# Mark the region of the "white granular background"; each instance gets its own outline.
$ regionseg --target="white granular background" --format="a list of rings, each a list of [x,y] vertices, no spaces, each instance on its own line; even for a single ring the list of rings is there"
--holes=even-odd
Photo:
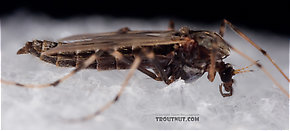
[[[257,67],[253,66],[254,72],[235,75],[234,96],[223,98],[220,94],[218,88],[221,81],[218,75],[213,83],[209,82],[206,74],[195,82],[189,83],[179,80],[169,85],[155,81],[138,71],[134,75],[117,103],[101,114],[90,121],[71,123],[67,119],[79,118],[93,113],[115,97],[128,71],[124,70],[118,71],[109,71],[83,70],[56,87],[52,87],[40,89],[30,89],[13,86],[2,85],[2,104],[2,129],[259,129],[263,130],[268,129],[289,129],[289,98],[279,90],[267,76]],[[24,46],[25,42],[37,39],[55,41],[60,38],[76,34],[114,31],[127,26],[134,30],[154,30],[167,29],[168,18],[159,18],[146,20],[129,18],[116,18],[105,16],[95,16],[72,18],[61,20],[54,19],[41,14],[33,14],[29,12],[18,12],[1,18],[1,64],[2,70],[1,75],[2,79],[31,84],[35,84],[52,82],[70,72],[74,68],[61,68],[44,62],[30,55],[16,55],[17,50]],[[260,30],[254,30],[240,25],[236,25],[254,41],[268,52],[287,75],[289,71],[289,36],[283,36]],[[288,83],[282,76],[264,56],[248,43],[230,30],[226,30],[225,39],[235,47],[262,63],[265,67],[288,92],[289,89]],[[207,30],[218,31],[220,23],[204,24],[187,21],[175,20],[177,28],[187,26],[194,30]],[[229,57],[224,60],[233,64],[236,69],[244,67],[252,63],[232,51]],[[184,122],[176,121],[156,121],[156,117],[176,116],[185,117],[192,114],[199,117],[199,121]]]

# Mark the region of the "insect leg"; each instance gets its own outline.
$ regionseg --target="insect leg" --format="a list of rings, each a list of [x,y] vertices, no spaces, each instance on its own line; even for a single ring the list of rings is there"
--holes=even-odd
[[[153,79],[158,81],[162,81],[162,79],[152,72],[143,67],[142,66],[141,64],[138,68],[138,70],[145,74]],[[113,54],[116,56],[122,56],[122,59],[119,59],[126,63],[130,65],[133,63],[133,62],[125,57],[123,57],[123,56],[119,51],[115,51],[110,53]]]
[[[225,31],[225,24],[229,25],[229,27],[244,39],[247,41],[257,49],[265,56],[266,56],[270,61],[279,71],[285,78],[285,79],[289,81],[287,82],[290,82],[290,80],[277,64],[276,64],[266,51],[260,47],[256,44],[248,37],[237,28],[228,21],[224,19],[222,23],[220,29],[220,33],[222,37]]]
[[[216,57],[215,59],[217,50],[218,46],[217,48],[217,43],[214,41],[212,45],[212,49],[210,55],[210,63],[209,67],[208,76],[209,81],[213,82],[214,78],[215,78],[216,70]]]
[[[172,83],[173,81],[168,80],[168,77],[166,73],[162,67],[161,66],[159,62],[155,59],[155,55],[153,51],[151,50],[145,49],[147,50],[143,50],[142,53],[152,62],[155,67],[155,69],[158,73],[159,75],[160,73],[160,76],[165,83],[168,84]]]
[[[15,82],[3,80],[1,78],[1,83],[7,84],[10,85],[14,85],[22,87],[31,88],[41,88],[53,86],[56,86],[62,82],[76,73],[82,69],[86,68],[91,64],[100,56],[105,52],[101,50],[98,51],[94,54],[92,55],[86,60],[78,67],[76,68],[68,74],[63,77],[59,79],[54,82],[46,84],[23,84]]]
[[[117,32],[121,34],[124,34],[128,32],[129,31],[131,30],[127,27],[122,27],[124,28],[119,29]]]
[[[290,97],[290,96],[288,92],[288,91],[285,90],[274,78],[264,67],[264,66],[253,59],[245,54],[239,50],[233,47],[233,46],[226,42],[227,45],[233,50],[243,57],[247,59],[253,63],[265,73],[274,83],[286,96],[288,96],[289,99]]]
[[[169,21],[168,30],[170,31],[174,31],[175,29],[175,25],[173,20],[171,20]]]
[[[228,92],[230,93],[223,93],[222,88],[223,85],[222,84],[219,86],[219,90],[221,94],[223,97],[227,97],[232,96],[233,92],[233,88],[230,88]]]
[[[122,94],[130,79],[133,75],[136,69],[137,69],[141,62],[141,58],[139,56],[135,56],[135,61],[134,59],[132,66],[131,64],[130,70],[123,83],[122,83],[120,91],[118,92],[114,99],[110,101],[101,108],[92,114],[89,115],[77,120],[71,120],[74,121],[85,121],[93,118],[101,113],[107,109],[113,104],[117,102],[119,98]],[[124,58],[122,54],[117,51],[114,51],[114,52],[110,54],[117,58],[122,60]]]
[[[162,81],[162,79],[152,72],[140,66],[138,68],[139,72],[140,71],[153,79],[157,81]]]
[[[223,38],[225,31],[225,22],[223,21],[220,26],[219,32],[220,36],[222,36]]]

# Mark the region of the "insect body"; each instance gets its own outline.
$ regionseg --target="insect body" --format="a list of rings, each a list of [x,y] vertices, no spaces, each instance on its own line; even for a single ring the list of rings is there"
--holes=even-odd
[[[11,84],[24,87],[43,87],[56,86],[63,81],[82,69],[112,70],[115,69],[130,69],[127,77],[122,85],[121,89],[114,99],[99,110],[92,114],[83,118],[82,120],[90,119],[99,114],[117,101],[136,69],[140,71],[155,80],[159,81],[163,81],[168,85],[178,79],[182,79],[186,82],[194,81],[207,72],[209,81],[213,81],[217,71],[223,83],[219,87],[219,91],[223,97],[231,96],[233,93],[232,85],[234,81],[232,77],[237,74],[253,70],[244,70],[249,67],[238,69],[234,69],[232,65],[223,61],[226,57],[230,55],[230,49],[233,50],[250,61],[255,65],[265,72],[268,77],[289,97],[288,93],[265,69],[262,65],[237,49],[228,43],[223,38],[226,24],[255,47],[273,63],[273,64],[289,82],[289,79],[274,62],[264,49],[258,46],[228,21],[224,20],[221,25],[219,33],[208,31],[193,31],[186,27],[182,27],[179,31],[173,30],[173,24],[171,23],[170,30],[164,31],[132,31],[128,28],[123,28],[115,32],[77,35],[64,38],[56,42],[35,40],[31,42],[27,42],[23,48],[19,49],[18,54],[31,54],[46,62],[53,64],[60,67],[76,67],[72,72],[60,79],[48,84],[34,85],[22,84],[1,79],[1,83]],[[222,91],[223,86],[226,92]],[[147,70],[152,69],[153,71]]]
[[[188,82],[195,80],[203,75],[204,73],[209,71],[211,49],[212,51],[214,42],[217,46],[215,58],[216,60],[216,70],[220,75],[224,83],[228,83],[227,88],[230,88],[228,95],[223,94],[223,96],[228,96],[232,95],[231,83],[233,82],[232,77],[234,75],[232,66],[223,62],[223,59],[229,55],[230,50],[220,35],[216,33],[208,31],[193,31],[183,26],[179,31],[131,31],[100,34],[76,36],[65,38],[59,42],[44,41],[36,40],[31,42],[27,42],[25,46],[18,51],[17,54],[24,54],[29,53],[37,57],[46,62],[54,64],[61,67],[79,67],[82,63],[99,50],[105,50],[108,52],[112,52],[116,50],[122,54],[126,60],[133,62],[136,54],[142,55],[142,49],[146,49],[148,54],[150,50],[154,55],[154,60],[143,57],[139,69],[143,72],[156,80],[162,80],[166,83],[169,84],[180,78]],[[100,57],[90,64],[87,68],[101,70],[124,69],[130,68],[130,62],[128,63],[114,57],[108,53],[103,53]],[[152,68],[155,72],[149,74],[148,68]]]

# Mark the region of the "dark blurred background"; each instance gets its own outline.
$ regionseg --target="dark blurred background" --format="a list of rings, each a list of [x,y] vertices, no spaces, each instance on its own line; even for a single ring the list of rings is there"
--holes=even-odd
[[[161,18],[179,19],[189,21],[200,22],[207,24],[220,21],[225,18],[233,23],[247,26],[253,29],[257,29],[286,35],[290,35],[289,20],[289,8],[290,10],[289,0],[279,1],[266,1],[268,0],[260,1],[239,0],[225,1],[203,1],[201,0],[197,1],[191,0],[193,1],[170,0],[164,1],[151,0],[141,1],[136,0],[134,1],[126,1],[122,0],[116,1],[102,0],[94,1],[80,0],[76,1],[70,0],[72,1],[9,1],[2,3],[0,17],[7,16],[20,9],[26,10],[38,14],[45,14],[57,19],[64,19],[77,16],[104,15],[120,18],[125,17],[147,19],[163,17]]]

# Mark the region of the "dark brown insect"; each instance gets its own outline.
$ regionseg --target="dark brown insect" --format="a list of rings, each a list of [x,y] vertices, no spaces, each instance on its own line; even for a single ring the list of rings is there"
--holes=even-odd
[[[179,31],[174,30],[174,25],[171,23],[168,31],[132,31],[128,28],[123,28],[115,32],[92,34],[87,34],[77,35],[61,39],[58,42],[35,40],[31,42],[27,42],[25,46],[18,51],[17,54],[31,54],[46,62],[53,64],[60,67],[76,67],[72,72],[60,79],[52,83],[40,85],[30,85],[1,80],[3,83],[26,87],[43,87],[56,86],[64,80],[84,68],[102,70],[127,69],[131,69],[122,86],[121,90],[114,99],[92,115],[82,118],[85,120],[96,116],[118,100],[134,71],[137,69],[157,81],[163,81],[167,84],[170,84],[176,80],[181,78],[187,82],[192,81],[197,79],[207,72],[209,81],[213,81],[217,71],[223,83],[219,87],[222,97],[232,96],[233,92],[232,84],[234,83],[233,76],[239,73],[248,72],[253,70],[244,70],[247,68],[238,69],[234,69],[232,65],[223,61],[226,57],[230,55],[230,49],[235,51],[250,61],[264,71],[283,92],[289,97],[288,93],[264,68],[261,64],[249,57],[226,42],[223,38],[226,24],[254,46],[273,63],[289,82],[289,79],[273,61],[267,53],[253,42],[229,22],[225,19],[220,28],[220,33],[209,31],[193,31],[186,27],[182,27]],[[153,72],[148,70],[152,68]],[[223,87],[226,92],[223,91]]]

